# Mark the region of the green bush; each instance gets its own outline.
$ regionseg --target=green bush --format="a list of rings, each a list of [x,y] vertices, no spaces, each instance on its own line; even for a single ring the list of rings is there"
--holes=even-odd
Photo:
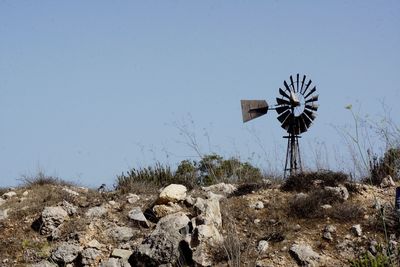
[[[186,186],[191,189],[197,186],[205,186],[221,182],[238,183],[254,183],[261,182],[263,178],[261,170],[253,166],[247,162],[242,162],[238,159],[232,158],[226,160],[222,157],[216,154],[206,155],[199,161],[182,160],[174,173],[169,166],[158,163],[153,167],[149,167],[136,169],[132,169],[127,172],[117,176],[116,189],[124,192],[137,191],[138,187],[144,185],[165,186],[172,183],[178,183]]]
[[[353,267],[389,267],[391,266],[389,257],[384,254],[380,252],[375,256],[373,256],[367,252],[361,256],[354,260],[350,261],[350,266]]]

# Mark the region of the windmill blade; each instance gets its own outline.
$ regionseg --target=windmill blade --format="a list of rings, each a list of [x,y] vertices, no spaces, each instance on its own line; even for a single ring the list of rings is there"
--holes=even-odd
[[[278,114],[280,114],[290,109],[290,106],[279,106],[281,107],[277,107],[276,110]]]
[[[306,74],[305,76],[304,74],[303,79],[301,83],[301,86],[300,93],[303,94],[302,91],[303,91],[304,83],[306,78]]]
[[[291,91],[289,86],[286,81],[285,79],[284,81],[284,85],[286,89],[290,92]]]
[[[286,99],[290,99],[290,96],[284,91],[280,88],[279,87],[279,92],[282,96],[288,98]]]
[[[297,84],[297,90],[295,91],[299,92],[299,74],[297,74],[297,82],[296,80]]]
[[[292,125],[293,124],[294,116],[291,112],[289,115],[289,117],[288,115],[284,121],[281,126],[286,130],[288,130],[290,125]]]
[[[302,94],[304,95],[308,89],[312,82],[312,80],[310,79],[305,88]]]
[[[305,115],[303,114],[300,116],[298,117],[300,129],[300,133],[306,132],[308,129],[307,123],[305,121],[304,117],[302,115]]]
[[[243,121],[244,122],[246,122],[259,117],[267,113],[268,111],[268,105],[266,101],[264,100],[241,100],[242,115]]]
[[[278,105],[290,105],[290,101],[282,99],[283,98],[276,98]]]
[[[316,91],[316,86],[313,86],[315,87],[311,90],[310,91],[304,98],[306,99],[306,98]]]
[[[311,117],[310,119],[306,114],[307,113],[302,113],[301,116],[300,116],[305,124],[306,128],[308,129],[312,123]]]
[[[293,79],[292,75],[290,75],[291,87],[293,90],[291,91],[295,92],[294,82]]]
[[[306,103],[305,108],[315,111],[317,111],[319,106],[317,104],[313,104],[309,105],[311,104],[307,104]]]
[[[314,101],[318,101],[319,95],[316,95],[311,98],[305,101],[305,103],[314,102]]]
[[[304,109],[304,114],[312,121],[316,118],[316,114],[315,116],[314,112],[310,111],[311,110]]]
[[[278,120],[282,123],[284,122],[291,113],[290,110],[286,110],[286,111],[282,113],[282,114],[278,116]]]

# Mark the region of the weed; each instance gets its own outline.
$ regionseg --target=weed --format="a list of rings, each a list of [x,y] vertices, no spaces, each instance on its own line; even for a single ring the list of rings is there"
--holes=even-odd
[[[24,187],[30,188],[35,186],[52,185],[71,186],[75,185],[71,182],[68,182],[61,179],[57,177],[51,176],[46,175],[43,171],[40,171],[34,176],[23,175],[20,180],[21,180],[22,184],[21,186]]]

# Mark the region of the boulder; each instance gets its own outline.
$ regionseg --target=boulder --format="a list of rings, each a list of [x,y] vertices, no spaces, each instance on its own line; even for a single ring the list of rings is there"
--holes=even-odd
[[[135,207],[128,213],[128,217],[132,220],[136,221],[137,222],[141,225],[145,227],[149,227],[149,224],[140,207]]]
[[[290,252],[291,256],[295,259],[300,266],[310,266],[308,267],[314,266],[318,266],[322,265],[323,258],[311,248],[312,247],[306,244],[293,244],[290,248],[289,252]]]
[[[93,207],[87,210],[85,214],[86,217],[93,218],[99,218],[106,214],[107,213],[107,209],[106,208],[102,206],[97,206],[99,207]]]
[[[124,242],[128,241],[134,236],[135,232],[132,228],[126,227],[117,226],[112,228],[111,228],[106,231],[106,234],[112,238],[113,239],[119,242]]]
[[[237,188],[236,186],[231,184],[220,183],[218,184],[213,185],[206,187],[202,187],[203,190],[207,192],[212,191],[210,192],[217,193],[222,193],[227,195],[232,193],[237,190]]]
[[[51,257],[54,261],[62,264],[69,263],[73,262],[78,256],[81,249],[78,245],[73,244],[71,243],[65,242],[60,245],[54,250],[52,251],[51,256]]]
[[[193,251],[192,258],[194,262],[201,266],[213,266],[213,253],[215,249],[221,246],[223,242],[223,238],[220,234],[217,228],[212,224],[206,225],[200,225],[195,228],[192,235],[191,234],[190,247]]]
[[[190,219],[182,212],[177,213],[168,215],[160,219],[151,235],[145,239],[135,252],[131,258],[134,266],[160,266],[161,264],[176,263],[180,257],[181,249],[181,243],[185,238],[188,231]]]
[[[324,187],[324,190],[328,191],[332,193],[340,199],[343,200],[347,200],[349,197],[349,193],[346,187],[339,185],[341,186],[333,187],[328,186]]]
[[[40,231],[42,235],[48,235],[50,234],[60,226],[68,217],[68,213],[61,207],[55,206],[57,207],[45,207],[41,215],[42,222],[43,224]]]
[[[185,186],[178,184],[170,184],[162,190],[157,201],[157,204],[165,204],[169,202],[176,202],[185,200],[186,196],[187,189]]]

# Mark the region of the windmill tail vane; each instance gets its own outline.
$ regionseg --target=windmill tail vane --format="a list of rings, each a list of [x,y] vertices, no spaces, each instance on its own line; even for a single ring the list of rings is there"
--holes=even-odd
[[[302,171],[302,164],[299,143],[298,139],[302,137],[300,135],[309,129],[316,117],[316,113],[318,109],[318,103],[319,95],[314,93],[317,91],[316,86],[312,86],[312,80],[303,75],[297,74],[294,78],[291,74],[288,82],[285,80],[282,87],[278,91],[279,95],[276,98],[276,104],[270,107],[266,100],[241,100],[242,118],[244,123],[264,115],[270,110],[274,110],[278,113],[277,118],[283,128],[288,134],[282,137],[288,139],[284,175],[285,178],[288,173],[291,175]]]

